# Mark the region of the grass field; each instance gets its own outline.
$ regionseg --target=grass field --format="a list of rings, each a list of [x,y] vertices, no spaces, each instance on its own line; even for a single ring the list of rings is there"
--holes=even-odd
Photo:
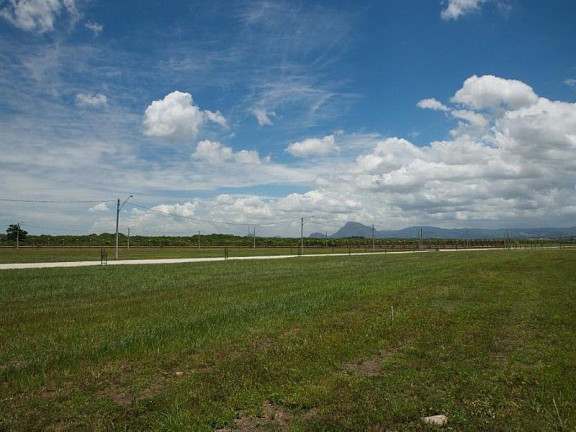
[[[119,253],[119,260],[188,258],[200,258],[223,257],[226,249],[229,257],[258,256],[285,255],[298,255],[299,247],[257,248],[229,248],[223,247],[198,248],[189,247],[153,248],[120,248]],[[0,263],[68,262],[81,261],[101,261],[101,248],[90,248],[31,248],[0,248]],[[352,249],[344,248],[306,248],[304,254],[339,254],[351,252],[371,252],[370,246]],[[114,248],[105,248],[109,262],[114,259]]]
[[[69,430],[254,431],[415,431],[436,429],[421,422],[423,415],[446,414],[450,420],[444,431],[573,431],[576,427],[576,251],[566,250],[439,253],[261,261],[143,266],[111,266],[62,269],[11,270],[0,271],[0,431]]]

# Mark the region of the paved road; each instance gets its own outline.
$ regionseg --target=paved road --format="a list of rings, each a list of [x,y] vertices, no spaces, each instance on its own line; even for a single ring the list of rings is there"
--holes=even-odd
[[[216,262],[223,261],[227,259],[219,256],[211,258],[194,258],[172,259],[157,259],[127,260],[109,261],[106,265],[110,266],[123,265],[143,265],[166,264],[189,263]],[[79,261],[77,262],[53,262],[31,263],[14,263],[0,264],[0,270],[40,268],[58,268],[75,267],[102,266],[101,261]],[[360,253],[326,254],[317,254],[301,255],[305,258],[318,257],[351,256],[363,256],[406,253],[424,253],[433,252],[433,250],[427,250],[423,251],[396,251]],[[298,258],[297,255],[273,255],[269,256],[228,257],[228,260],[253,260]],[[500,249],[440,249],[440,252],[502,250]]]
[[[194,258],[172,259],[152,259],[130,260],[108,261],[106,265],[110,266],[123,265],[139,265],[162,264],[191,263],[211,262],[224,261],[224,257],[214,257],[212,258]],[[102,266],[101,261],[78,261],[76,262],[53,262],[31,263],[16,263],[0,264],[0,270],[11,269],[44,268],[57,268],[74,267],[97,266]],[[281,259],[298,257],[295,255],[286,255],[282,256],[265,256],[243,257],[231,257],[227,259],[231,260],[267,259]]]

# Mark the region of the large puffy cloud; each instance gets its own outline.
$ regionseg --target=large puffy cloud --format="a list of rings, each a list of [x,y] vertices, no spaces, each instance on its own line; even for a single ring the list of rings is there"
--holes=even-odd
[[[182,203],[170,204],[162,204],[151,207],[151,210],[139,208],[133,208],[129,210],[125,210],[120,220],[120,230],[125,231],[129,226],[133,235],[155,235],[167,233],[177,235],[193,235],[201,222],[197,214],[199,206],[199,201],[195,200]],[[110,220],[102,219],[95,224],[94,230],[98,231],[100,226],[104,227],[111,226]]]
[[[363,174],[385,173],[396,171],[412,161],[419,158],[421,150],[405,139],[395,138],[389,138],[377,143],[371,153],[360,156],[356,159],[356,163],[353,167],[352,172]]]
[[[508,79],[487,75],[480,77],[474,75],[466,80],[462,89],[458,90],[452,99],[452,102],[462,104],[473,109],[479,110],[488,109],[492,110],[507,109],[517,109],[535,104],[539,100],[531,87],[520,81]]]
[[[555,173],[560,175],[564,167],[573,170],[576,166],[576,104],[567,103],[540,98],[539,102],[532,106],[508,112],[496,122],[496,135],[495,140],[499,147],[506,151],[544,168],[551,168],[555,166],[560,170]]]
[[[43,33],[49,32],[54,30],[56,18],[66,11],[74,23],[79,19],[80,15],[76,7],[75,0],[8,0],[8,6],[0,11],[0,16],[7,20],[15,26],[23,30],[32,32]]]
[[[537,96],[529,86],[519,81],[489,76],[480,77],[472,76],[455,95],[451,101],[467,109],[446,107],[452,116],[462,122],[452,131],[453,140],[432,143],[428,146],[418,147],[403,139],[391,138],[378,142],[370,153],[358,156],[350,172],[354,174],[348,181],[356,185],[355,196],[366,196],[364,202],[368,207],[372,203],[385,203],[389,213],[407,220],[421,221],[504,220],[518,219],[531,220],[535,223],[547,223],[542,219],[546,214],[554,215],[556,222],[569,220],[568,216],[575,203],[573,199],[573,174],[576,168],[576,104],[554,101]],[[418,103],[420,107],[433,109],[446,106],[432,99],[425,103]]]
[[[194,105],[192,97],[189,93],[185,93],[178,91],[174,91],[161,100],[154,101],[149,105],[145,111],[144,126],[144,132],[146,136],[161,137],[178,140],[193,139],[197,137],[200,127],[207,122],[212,122],[217,124],[224,128],[227,128],[227,122],[225,118],[221,113],[201,110],[198,106]]]
[[[275,213],[270,203],[261,197],[255,196],[233,196],[226,194],[222,194],[217,197],[211,202],[205,204],[210,213],[211,220],[227,223],[231,226],[244,224],[248,225],[260,222],[271,223],[274,219]]]
[[[297,157],[320,156],[325,156],[329,154],[337,152],[339,148],[336,143],[334,135],[330,135],[322,138],[311,138],[290,144],[286,149],[287,152]]]

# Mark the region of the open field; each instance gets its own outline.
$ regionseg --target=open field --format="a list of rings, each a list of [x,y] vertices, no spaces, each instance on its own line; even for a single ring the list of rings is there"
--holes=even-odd
[[[151,259],[205,258],[223,257],[226,250],[229,257],[260,256],[287,255],[298,255],[299,247],[251,248],[223,247],[197,248],[190,247],[154,248],[120,248],[119,253],[119,259],[124,260]],[[62,262],[87,261],[101,261],[101,248],[64,248],[21,248],[17,250],[13,248],[0,248],[0,263]],[[348,253],[351,249],[345,248],[306,248],[304,254],[337,254]],[[114,248],[105,248],[109,262],[114,259]],[[354,248],[351,252],[371,252],[370,247]]]
[[[570,431],[576,429],[576,270],[576,251],[566,250],[521,250],[447,254],[442,253],[332,257],[320,260],[227,261],[218,263],[54,269],[8,270],[0,272],[0,431],[59,430],[194,430],[395,431],[435,430],[420,420],[424,415],[445,414],[450,418],[445,430],[470,431]]]
[[[300,250],[299,246],[295,245],[291,247],[236,247],[218,246],[195,248],[197,247],[135,247],[128,249],[124,247],[119,248],[119,260],[160,259],[215,258],[223,258],[227,253],[229,257],[247,257],[289,255],[297,256]],[[101,261],[101,248],[97,247],[21,247],[17,249],[13,247],[0,247],[0,264],[15,263],[69,262],[86,261]],[[334,247],[304,247],[304,255],[324,254],[328,255],[337,254],[409,251],[418,250],[418,244],[413,242],[402,245],[378,245],[374,248],[368,243],[348,247],[344,243]],[[424,250],[431,251],[438,250],[483,249],[505,249],[504,243],[489,245],[457,244],[436,246],[429,244],[424,244]],[[514,249],[526,249],[533,250],[551,248],[564,248],[573,247],[572,245],[520,243],[510,247]],[[108,261],[114,260],[114,247],[107,247],[102,249],[106,252]]]

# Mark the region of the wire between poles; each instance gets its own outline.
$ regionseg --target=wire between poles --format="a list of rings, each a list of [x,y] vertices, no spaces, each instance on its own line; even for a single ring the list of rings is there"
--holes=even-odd
[[[133,207],[142,209],[159,214],[166,216],[174,217],[184,219],[191,220],[196,222],[211,223],[215,223],[215,220],[208,220],[186,216],[176,214],[154,209],[138,204],[131,202],[125,204]],[[255,225],[264,226],[269,226],[293,223],[293,220],[286,220],[284,221],[273,222],[265,223],[257,223]],[[251,227],[256,223],[238,223],[219,221],[219,224],[235,226],[246,226]]]
[[[67,200],[68,201],[60,200],[30,200],[14,199],[10,199],[0,198],[0,201],[5,202],[9,202],[32,203],[49,203],[66,204],[89,203],[95,203],[114,202],[114,200],[71,200],[73,201]]]

